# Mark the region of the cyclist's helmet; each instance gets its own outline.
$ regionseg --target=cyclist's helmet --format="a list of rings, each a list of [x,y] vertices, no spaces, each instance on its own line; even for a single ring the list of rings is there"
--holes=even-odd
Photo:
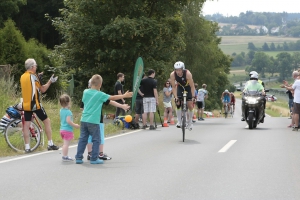
[[[250,75],[256,74],[258,77],[258,73],[255,71],[251,71],[249,74],[250,78],[252,76]]]
[[[20,114],[16,109],[11,106],[6,109],[6,113],[8,114],[10,118],[19,119],[21,119],[21,115]]]
[[[227,89],[223,92],[228,93],[229,93],[229,91]]]
[[[174,67],[175,71],[177,69],[183,69],[184,71],[185,67],[185,66],[183,62],[179,61],[174,64]]]
[[[258,74],[252,74],[250,77],[251,80],[258,80]]]

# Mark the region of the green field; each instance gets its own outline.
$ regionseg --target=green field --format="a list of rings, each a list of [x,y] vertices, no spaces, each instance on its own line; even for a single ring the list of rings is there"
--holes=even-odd
[[[264,43],[266,42],[269,46],[273,42],[277,47],[277,43],[281,45],[285,42],[289,43],[290,42],[295,42],[300,39],[300,38],[277,37],[266,36],[221,36],[222,40],[220,45],[219,46],[225,54],[231,55],[234,52],[238,54],[242,52],[248,53],[246,52],[250,51],[246,48],[248,48],[248,43],[251,42],[258,48],[261,48]],[[269,55],[272,56],[276,56],[281,51],[277,51],[273,52],[265,52]],[[293,51],[289,52],[292,53]]]

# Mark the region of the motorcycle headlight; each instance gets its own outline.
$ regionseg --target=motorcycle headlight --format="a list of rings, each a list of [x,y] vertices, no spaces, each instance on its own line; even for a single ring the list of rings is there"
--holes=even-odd
[[[246,103],[250,104],[254,104],[258,103],[258,100],[253,98],[248,98],[246,101]]]

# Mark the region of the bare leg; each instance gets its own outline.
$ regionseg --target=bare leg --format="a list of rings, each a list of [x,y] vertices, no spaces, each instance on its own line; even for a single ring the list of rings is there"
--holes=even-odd
[[[62,153],[64,157],[68,156],[68,152],[70,140],[63,140],[64,142],[62,149]]]
[[[31,124],[31,121],[25,121],[23,127],[23,133],[25,144],[29,144],[29,136],[30,132],[29,134],[29,128]]]
[[[153,125],[154,118],[154,114],[155,113],[151,112],[149,114],[150,121],[150,125]]]
[[[45,131],[48,141],[52,140],[52,135],[51,122],[49,118],[45,119],[43,122],[45,127]]]

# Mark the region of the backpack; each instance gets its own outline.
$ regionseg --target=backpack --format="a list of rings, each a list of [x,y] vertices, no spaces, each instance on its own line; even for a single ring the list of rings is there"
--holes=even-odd
[[[133,129],[139,129],[140,128],[138,123],[136,123],[134,119],[129,123],[130,125],[130,127],[128,128]]]

